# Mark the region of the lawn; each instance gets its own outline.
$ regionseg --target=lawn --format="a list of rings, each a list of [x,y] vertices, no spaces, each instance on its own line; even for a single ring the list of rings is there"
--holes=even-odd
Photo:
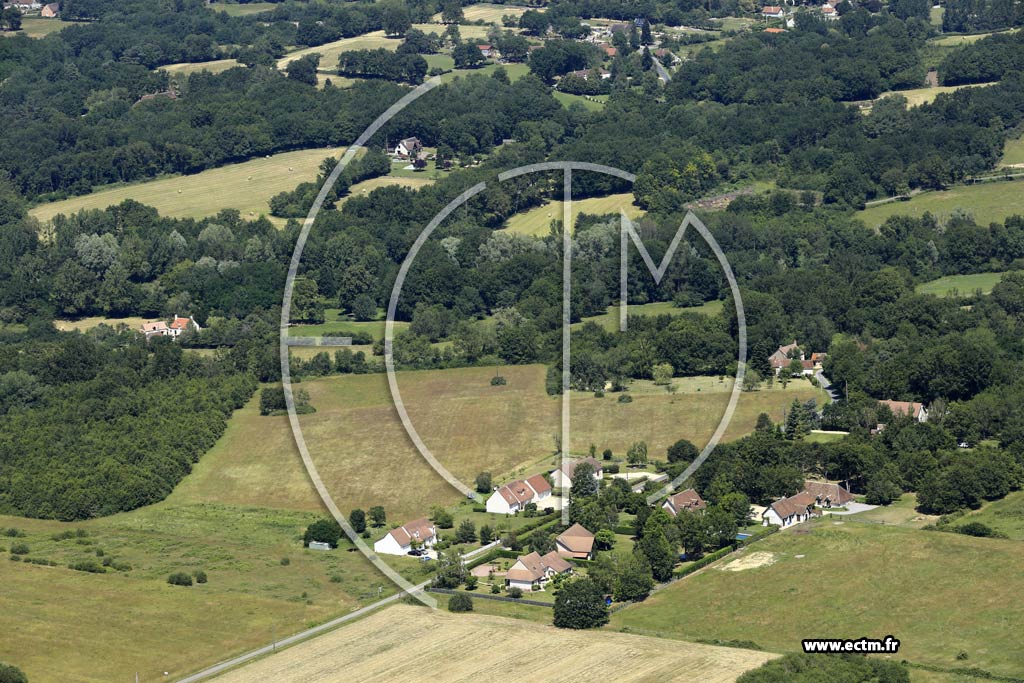
[[[850,518],[856,521],[863,521],[910,528],[919,529],[929,524],[933,524],[938,521],[939,517],[935,515],[929,515],[921,513],[916,510],[916,493],[906,493],[888,506],[881,506],[869,511],[858,514]]]
[[[186,79],[190,74],[206,71],[216,74],[238,66],[244,66],[234,59],[222,59],[218,60],[205,62],[190,62],[165,65],[159,68],[176,78]]]
[[[985,273],[947,276],[928,282],[917,285],[914,290],[919,294],[930,294],[940,297],[955,297],[970,296],[979,290],[983,294],[989,294],[994,286],[1001,280],[1005,272],[995,272],[993,273]]]
[[[986,503],[981,509],[971,512],[954,523],[958,526],[970,522],[980,522],[1008,535],[1012,539],[1019,541],[1024,540],[1024,491],[1016,491],[997,501]]]
[[[111,517],[72,524],[0,516],[0,526],[23,529],[31,552],[27,557],[53,560],[59,567],[0,561],[0,585],[4,586],[4,609],[0,610],[0,660],[18,664],[34,683],[128,681],[138,671],[142,681],[158,680],[164,670],[176,677],[377,600],[379,585],[386,596],[396,589],[357,552],[346,552],[347,543],[334,552],[311,551],[301,548],[301,532],[316,514],[217,504],[191,504],[176,492],[166,502]],[[89,559],[98,562],[107,557],[131,564],[132,570],[96,574],[70,570],[66,564]],[[188,587],[169,586],[165,578],[172,572],[205,570],[209,582]],[[417,582],[426,579],[425,568],[406,558],[395,558],[403,573]],[[55,533],[83,529],[89,536],[56,541]],[[7,547],[12,539],[2,538],[0,545]],[[53,656],[59,642],[60,656]]]
[[[290,336],[344,336],[359,332],[366,332],[372,335],[375,340],[383,339],[385,324],[385,320],[363,321],[354,321],[342,313],[341,309],[329,308],[325,310],[325,322],[321,324],[309,325],[295,325],[290,328]],[[397,333],[407,328],[410,323],[402,321],[395,321],[395,332]]]
[[[402,41],[401,39],[385,37],[384,31],[380,30],[354,37],[342,39],[317,46],[298,50],[287,54],[277,62],[277,68],[282,69],[290,62],[310,54],[318,53],[322,56],[318,67],[322,71],[336,71],[340,53],[347,51],[384,48],[395,50]]]
[[[563,201],[557,200],[518,214],[508,219],[507,229],[511,231],[534,236],[544,236],[548,234],[552,220],[563,220]],[[623,209],[630,217],[634,218],[642,214],[642,210],[633,204],[633,193],[621,193],[607,196],[574,200],[572,204],[572,223],[581,213],[594,214],[613,214],[618,217]]]
[[[491,63],[477,69],[459,69],[451,71],[441,75],[441,79],[442,83],[449,83],[457,78],[477,74],[490,76],[499,68],[503,68],[511,81],[515,81],[529,73],[529,67],[525,64],[520,63],[502,64]]]
[[[31,17],[22,17],[22,29],[17,32],[2,32],[0,35],[7,36],[24,35],[31,38],[41,38],[58,31],[70,25],[82,22],[66,21],[53,18]]]
[[[1024,165],[1024,136],[1021,136],[1007,141],[1005,145],[1003,157],[1001,161],[1001,165],[1006,166],[1017,166]]]
[[[973,215],[977,223],[984,225],[990,222],[1002,222],[1007,216],[1024,214],[1024,181],[995,181],[966,186],[956,186],[947,190],[923,193],[908,201],[891,202],[859,211],[855,215],[871,227],[878,227],[891,215],[908,215],[918,217],[929,211],[938,219],[947,219],[957,209],[966,211]]]
[[[819,431],[813,431],[805,437],[805,442],[810,443],[833,443],[842,440],[847,435],[844,433],[834,433]]]
[[[221,676],[218,683],[286,683],[401,680],[410,683],[441,681],[472,681],[493,679],[500,670],[502,679],[533,683],[583,680],[600,670],[602,679],[626,683],[646,681],[724,683],[774,657],[770,653],[670,642],[651,638],[605,632],[586,632],[557,629],[480,613],[456,614],[407,605],[395,605],[334,631]],[[410,665],[410,644],[415,643],[415,666]],[[501,604],[477,599],[473,607],[486,603]],[[557,675],[553,676],[553,663],[557,661]]]
[[[577,103],[591,111],[598,111],[603,109],[608,99],[608,95],[588,96],[582,96],[558,91],[554,91],[553,94],[556,100],[560,102],[567,108],[572,104]]]
[[[34,207],[29,214],[45,222],[60,213],[69,214],[84,209],[102,209],[130,198],[153,207],[166,217],[199,218],[213,215],[224,208],[238,209],[244,218],[252,218],[269,213],[269,198],[278,193],[293,189],[302,182],[315,180],[320,164],[326,156],[340,156],[341,149],[317,148],[283,153],[207,170],[197,174],[171,177],[135,184],[120,186]]]
[[[680,308],[669,302],[658,302],[646,304],[632,305],[628,306],[629,316],[636,316],[678,315],[689,312],[702,314],[711,316],[720,313],[723,305],[723,301],[710,301],[700,306]],[[610,331],[617,331],[619,327],[619,305],[609,306],[607,313],[597,316],[585,318],[579,323],[573,324],[573,328],[581,327],[584,322],[594,322]]]
[[[892,91],[884,93],[879,98],[895,95],[903,95],[907,100],[907,108],[911,108],[930,103],[934,101],[940,94],[945,94],[955,92],[961,88],[982,87],[993,85],[994,83],[988,83],[972,84],[952,86],[926,87],[908,90]]]
[[[930,24],[935,27],[940,28],[942,25],[944,8],[933,5],[930,10]]]
[[[398,383],[412,420],[423,439],[442,463],[469,485],[479,471],[491,471],[497,483],[526,470],[540,471],[547,458],[554,462],[554,435],[559,431],[560,401],[544,392],[544,365],[501,367],[507,386],[493,387],[488,382],[497,370],[488,367],[398,373]],[[301,383],[318,412],[300,417],[307,445],[327,487],[343,511],[382,503],[391,522],[404,522],[427,513],[432,506],[459,503],[461,495],[430,468],[410,442],[395,411],[384,374],[336,376]],[[224,435],[172,494],[190,502],[214,502],[302,510],[319,510],[319,504],[296,450],[286,417],[260,417],[256,398],[234,414]],[[584,454],[591,443],[622,456],[634,440],[646,439],[652,458],[662,458],[667,447],[684,436],[702,447],[714,432],[728,400],[731,381],[708,378],[678,378],[675,397],[648,382],[635,382],[633,403],[619,405],[612,394],[603,399],[577,394],[572,395],[573,453]],[[794,399],[820,398],[823,393],[801,381],[779,388],[742,394],[726,437],[731,440],[751,431],[760,412],[768,412],[776,421]]]
[[[978,539],[956,534],[922,531],[870,524],[834,523],[824,520],[774,535],[750,547],[744,555],[691,576],[650,597],[646,602],[613,614],[611,628],[684,639],[745,639],[775,651],[799,651],[801,638],[880,638],[890,634],[901,640],[899,659],[945,667],[966,666],[956,655],[965,651],[967,665],[1000,674],[1019,676],[1024,672],[1018,637],[1024,626],[1024,603],[1014,598],[1024,592],[1024,544],[1008,540]],[[771,563],[739,571],[722,571],[722,565],[762,553]]]
[[[277,3],[267,2],[253,2],[255,3],[240,4],[218,3],[211,5],[213,9],[221,11],[231,16],[244,16],[256,14],[261,12],[273,10],[277,5]]]

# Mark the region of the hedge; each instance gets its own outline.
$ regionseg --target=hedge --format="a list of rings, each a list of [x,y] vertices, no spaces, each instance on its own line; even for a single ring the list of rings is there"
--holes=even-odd
[[[687,566],[674,571],[673,574],[673,579],[681,578],[702,568],[735,551],[736,546],[730,545],[716,551],[707,555]]]

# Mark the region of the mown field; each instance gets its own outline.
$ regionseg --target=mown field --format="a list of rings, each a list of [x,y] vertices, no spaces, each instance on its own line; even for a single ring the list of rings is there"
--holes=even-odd
[[[958,186],[942,191],[923,193],[908,201],[893,202],[858,211],[855,215],[871,227],[879,227],[889,216],[898,215],[920,216],[929,211],[940,220],[950,217],[957,208],[971,213],[979,224],[986,224],[993,221],[1002,222],[1007,216],[1024,214],[1024,180],[1007,182],[989,182],[966,186]]]
[[[485,21],[483,22],[501,24],[502,17],[506,15],[520,16],[531,7],[485,3],[467,5],[463,9],[464,20],[468,22]],[[441,14],[437,13],[432,19],[437,22],[441,22]],[[544,11],[545,7],[531,8],[540,11]],[[460,31],[464,28],[460,26]]]
[[[15,662],[34,683],[102,683],[131,680],[136,671],[143,682],[163,679],[164,670],[176,677],[375,601],[381,585],[386,596],[395,590],[358,552],[303,550],[300,535],[316,513],[194,502],[177,490],[166,502],[123,514],[74,524],[0,516],[0,527],[14,527],[26,532],[25,538],[0,537],[0,548],[10,549],[14,542],[27,543],[30,557],[58,562],[57,568],[4,560],[0,564],[0,634],[0,661]],[[131,570],[99,574],[70,570],[67,564],[87,560],[100,563],[106,558],[131,565]],[[170,586],[165,579],[171,572],[201,570],[208,574],[208,583],[188,587]],[[394,558],[394,565],[413,579],[423,581],[425,568],[408,558]],[[83,529],[85,537],[55,541],[54,534]],[[316,508],[315,493],[309,488],[307,508]]]
[[[557,200],[515,215],[508,219],[506,229],[511,231],[534,236],[543,236],[548,234],[551,221],[563,219],[563,201]],[[629,217],[637,217],[643,211],[633,203],[632,192],[599,197],[576,200],[572,201],[572,223],[581,213],[594,214],[612,214],[619,216],[624,209]]]
[[[578,632],[534,625],[516,620],[479,614],[454,614],[407,605],[396,605],[327,634],[218,677],[218,683],[340,683],[344,681],[395,681],[416,682],[492,680],[500,671],[500,679],[528,683],[583,680],[601,671],[601,679],[626,683],[646,681],[705,681],[709,683],[725,683],[775,657],[771,653],[670,642],[652,638],[603,632]]]
[[[234,59],[222,59],[205,62],[190,62],[171,64],[160,67],[174,78],[180,78],[182,81],[192,74],[204,71],[208,71],[215,74],[220,73],[234,67],[243,65]]]
[[[336,71],[339,57],[342,52],[356,50],[385,48],[394,51],[403,40],[396,38],[385,37],[383,30],[368,33],[350,38],[346,38],[313,47],[297,50],[289,53],[277,62],[277,67],[282,70],[290,62],[310,54],[321,54],[319,70],[331,72]]]
[[[954,92],[962,88],[979,87],[985,87],[994,83],[984,83],[982,84],[975,84],[952,86],[924,87],[915,89],[895,91],[884,93],[879,98],[895,95],[901,95],[907,99],[907,107],[910,108],[933,102],[940,94],[946,94]]]
[[[23,35],[33,38],[41,38],[55,32],[59,31],[68,26],[80,22],[65,21],[60,19],[36,17],[22,17],[22,30],[15,32],[1,32],[0,36],[8,36]]]
[[[711,316],[721,312],[723,305],[723,301],[710,301],[700,306],[680,308],[669,302],[659,302],[647,304],[630,305],[628,309],[630,317],[635,316],[678,315],[684,313],[698,313]],[[573,328],[581,327],[584,322],[594,322],[610,331],[617,331],[619,327],[619,306],[615,305],[609,307],[607,313],[597,316],[585,318],[579,323],[573,324]]]
[[[989,294],[994,286],[1001,280],[1005,272],[996,272],[994,273],[985,273],[947,276],[928,282],[917,285],[914,290],[920,294],[932,294],[939,297],[964,296],[969,296],[980,290],[982,294]]]
[[[270,2],[254,2],[245,4],[229,3],[215,3],[212,8],[223,12],[232,16],[243,16],[255,14],[274,9],[278,4]]]
[[[559,432],[561,401],[544,393],[544,365],[399,372],[398,383],[413,423],[438,459],[464,481],[471,481],[480,470],[492,471],[497,481],[531,467],[535,472],[556,461],[554,435]],[[392,521],[406,521],[421,515],[433,505],[458,503],[461,495],[430,468],[415,449],[401,425],[383,374],[328,377],[302,383],[317,413],[300,417],[306,441],[323,479],[342,511],[382,503]],[[286,417],[259,417],[255,400],[234,415],[225,434],[175,492],[189,500],[307,510],[319,508],[294,445]],[[649,383],[637,382],[631,404],[618,404],[613,395],[600,399],[581,394],[572,396],[573,437],[571,451],[585,454],[591,442],[622,457],[632,441],[646,439],[652,458],[661,458],[669,445],[683,436],[702,446],[711,437],[728,400],[731,381],[708,377],[677,379],[675,396]],[[822,393],[805,382],[794,382],[787,387],[742,394],[726,438],[735,438],[752,430],[759,412],[768,412],[777,421],[793,399],[820,398]],[[488,382],[497,370],[508,380],[505,386],[492,387]]]
[[[972,522],[981,522],[998,531],[1006,534],[1009,538],[1019,541],[1024,541],[1024,491],[1018,491],[1010,494],[1003,499],[985,504],[981,509],[969,513],[954,523],[957,526]]]
[[[837,523],[824,520],[771,536],[745,552],[768,554],[769,564],[740,571],[724,571],[716,565],[651,596],[645,603],[613,614],[611,627],[641,634],[690,639],[705,638],[748,639],[774,651],[799,651],[801,638],[880,638],[890,634],[901,640],[899,659],[945,667],[975,666],[999,674],[1018,676],[1024,673],[1018,638],[1024,624],[1024,603],[1014,598],[1024,590],[1024,545],[1016,541],[972,538],[960,535],[853,522]]]
[[[1005,166],[1014,166],[1024,164],[1024,136],[1021,136],[1007,141],[1004,148],[1004,152],[1001,164]]]
[[[597,111],[603,109],[608,99],[608,95],[586,96],[577,95],[558,91],[554,91],[553,96],[567,108],[573,104],[579,104],[588,110],[593,111]]]

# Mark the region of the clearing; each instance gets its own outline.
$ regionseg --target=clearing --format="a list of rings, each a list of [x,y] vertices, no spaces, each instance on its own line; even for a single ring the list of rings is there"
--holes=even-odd
[[[687,639],[746,639],[775,651],[800,651],[802,638],[844,638],[897,636],[901,641],[899,659],[945,667],[963,666],[957,655],[966,651],[970,665],[999,674],[1019,676],[1024,672],[1018,637],[1024,625],[1024,603],[1012,598],[1024,591],[1024,544],[1012,540],[980,539],[954,534],[858,523],[848,520],[839,526],[825,519],[778,533],[756,544],[757,551],[776,554],[776,563],[742,572],[702,571],[652,595],[647,601],[613,614],[611,625],[637,633]]]
[[[278,60],[277,67],[282,70],[290,62],[310,54],[320,54],[319,71],[336,72],[339,58],[341,53],[347,51],[377,49],[382,47],[391,50],[395,50],[403,39],[385,37],[384,31],[380,30],[349,38],[345,38],[313,47],[301,49],[290,53]]]
[[[1005,145],[1003,157],[1001,161],[1001,166],[1024,166],[1024,136],[1018,136],[1017,138],[1008,140]]]
[[[9,36],[24,35],[30,38],[41,38],[58,31],[70,25],[82,22],[66,21],[54,18],[30,17],[22,17],[22,30],[15,32],[6,32],[0,33],[0,36]]]
[[[919,294],[930,294],[940,297],[956,297],[971,296],[980,290],[981,294],[989,294],[994,286],[1001,280],[1005,272],[996,272],[992,273],[986,273],[946,276],[935,280],[920,284],[915,287],[915,292]]]
[[[996,82],[989,83],[969,84],[964,85],[950,86],[924,87],[915,89],[885,92],[879,98],[897,95],[903,95],[907,100],[907,108],[911,108],[930,103],[934,101],[940,94],[946,94],[954,92],[963,88],[984,87],[995,84]]]
[[[213,9],[221,11],[231,16],[246,16],[272,10],[277,7],[277,3],[267,2],[252,2],[254,3],[238,4],[219,3],[212,5]]]
[[[559,91],[553,91],[553,96],[567,108],[571,105],[577,103],[581,105],[586,109],[590,111],[598,111],[603,109],[607,102],[609,97],[608,95],[585,96],[572,94]]]
[[[221,676],[217,683],[286,683],[401,680],[408,683],[488,680],[499,670],[502,678],[527,683],[581,680],[600,670],[603,679],[626,683],[645,681],[703,681],[714,683],[733,681],[743,672],[774,658],[770,653],[695,644],[674,643],[646,637],[602,632],[577,632],[500,617],[477,614],[455,614],[407,605],[398,605],[373,614],[354,623]],[[409,660],[409,643],[415,643],[415,666]],[[482,647],[485,643],[501,647]]]
[[[555,200],[516,215],[508,218],[506,230],[534,236],[545,236],[549,233],[551,221],[563,219],[563,201]],[[633,193],[620,193],[606,196],[572,200],[572,220],[573,224],[581,213],[600,215],[611,214],[618,216],[623,209],[631,219],[640,215],[644,212],[633,203]]]
[[[700,306],[688,307],[677,307],[671,302],[658,302],[646,304],[632,304],[628,306],[629,316],[636,316],[679,315],[685,313],[697,313],[710,316],[717,315],[722,311],[723,301],[709,301]],[[594,322],[609,331],[619,331],[619,305],[611,305],[606,314],[584,318],[581,322],[572,324],[573,329],[580,327],[586,322]]]
[[[492,471],[497,482],[526,465],[537,471],[555,461],[553,435],[559,431],[560,401],[544,392],[545,365],[398,372],[398,383],[411,418],[424,441],[442,463],[464,481],[471,481],[479,471]],[[391,521],[403,521],[423,515],[432,505],[457,503],[461,495],[431,469],[408,439],[392,402],[385,374],[335,376],[302,382],[317,413],[300,417],[306,441],[323,480],[343,511],[382,503]],[[259,417],[257,398],[235,413],[225,434],[174,492],[192,500],[306,510],[319,508],[284,417]],[[613,393],[601,398],[583,394],[572,394],[573,453],[585,453],[591,442],[622,457],[632,441],[646,439],[652,458],[661,458],[669,445],[684,437],[703,447],[717,426],[729,397],[732,381],[715,377],[676,378],[677,393],[672,395],[648,382],[633,382],[633,403],[618,404]],[[799,380],[786,387],[742,393],[725,439],[734,439],[752,431],[759,413],[768,412],[776,421],[793,400],[822,399],[824,393]],[[506,386],[491,386],[489,380],[498,371],[506,378]]]
[[[878,227],[889,217],[895,215],[906,215],[918,217],[929,211],[940,221],[949,217],[958,209],[972,214],[979,225],[985,225],[991,222],[1003,222],[1007,216],[1024,214],[1024,181],[993,181],[964,186],[956,186],[946,190],[923,193],[907,201],[891,202],[859,211],[854,215],[870,227]]]
[[[213,61],[201,62],[188,62],[165,65],[158,68],[165,71],[173,78],[180,78],[184,81],[189,76],[194,73],[205,71],[215,74],[222,72],[235,67],[244,66],[235,59],[222,59]]]

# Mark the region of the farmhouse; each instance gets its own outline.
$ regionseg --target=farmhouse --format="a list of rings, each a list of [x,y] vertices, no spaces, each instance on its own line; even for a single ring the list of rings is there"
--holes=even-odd
[[[830,508],[834,506],[842,506],[856,499],[847,489],[837,484],[809,480],[805,482],[804,491],[813,495],[817,506],[825,508]]]
[[[706,503],[694,489],[690,488],[668,497],[662,504],[663,509],[674,517],[683,511],[692,512],[700,511],[706,509]]]
[[[807,491],[803,491],[791,497],[779,499],[770,505],[762,515],[762,526],[774,525],[785,528],[805,521],[818,514],[814,509],[816,498],[813,494]]]
[[[391,530],[388,534],[374,544],[374,551],[381,554],[404,555],[413,549],[414,544],[425,547],[432,547],[437,541],[436,527],[424,517]]]
[[[538,504],[551,496],[552,490],[551,486],[542,474],[537,474],[525,480],[517,480],[496,489],[486,502],[486,508],[488,512],[500,514],[514,514],[530,503]]]
[[[172,321],[169,325],[164,321],[156,321],[142,324],[141,328],[141,332],[147,340],[152,337],[157,336],[167,336],[176,338],[189,329],[199,331],[202,329],[192,316],[186,317],[180,317],[176,313]]]
[[[542,590],[548,581],[554,576],[572,571],[572,565],[555,551],[542,556],[535,552],[519,557],[506,573],[505,580],[506,588],[519,588],[524,591]]]
[[[556,538],[556,552],[561,556],[567,558],[590,560],[593,555],[593,547],[595,539],[595,535],[576,522]]]
[[[820,370],[827,353],[812,353],[809,360],[800,347],[795,339],[791,344],[780,346],[768,359],[770,367],[777,376],[782,369],[789,367],[793,360],[799,360],[801,364],[801,375],[813,375],[815,371]]]
[[[50,3],[43,6],[40,13],[41,17],[48,18],[54,18],[58,16],[60,11],[60,7],[59,3]]]
[[[586,462],[592,465],[594,469],[594,476],[595,480],[600,480],[603,473],[603,468],[599,460],[591,457],[581,459],[569,460],[565,462],[558,468],[551,472],[552,484],[557,488],[570,488],[572,485],[572,478],[576,468],[581,463]]]
[[[785,16],[785,12],[781,6],[765,6],[762,10],[762,15],[767,18],[782,18]]]
[[[497,52],[491,45],[487,44],[481,44],[476,46],[480,51],[483,57],[488,58],[496,56]]]
[[[764,29],[764,33],[773,34],[777,34],[784,33],[787,31],[784,29],[771,27]]]
[[[821,8],[821,13],[824,19],[829,20],[835,20],[839,18],[839,14],[834,6],[830,4],[824,4]]]
[[[917,421],[922,423],[928,421],[928,412],[926,408],[922,403],[914,402],[886,400],[881,400],[878,404],[887,406],[895,416],[903,415],[911,417]]]
[[[402,140],[397,144],[394,150],[394,154],[399,157],[410,158],[417,156],[423,147],[421,141],[415,137],[411,137]]]

